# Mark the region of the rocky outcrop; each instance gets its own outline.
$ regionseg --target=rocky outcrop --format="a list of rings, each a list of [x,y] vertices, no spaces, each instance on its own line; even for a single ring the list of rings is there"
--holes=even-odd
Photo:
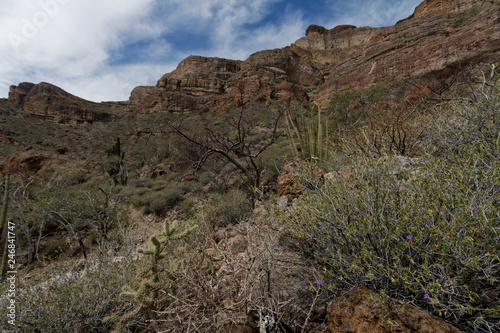
[[[11,87],[9,98],[14,104],[22,106],[22,112],[57,121],[109,121],[125,110],[132,109],[137,113],[152,111],[186,112],[193,111],[201,113],[209,111],[224,113],[234,107],[248,107],[256,103],[271,104],[273,100],[296,104],[315,104],[327,105],[334,94],[342,90],[364,88],[374,84],[400,80],[407,87],[418,87],[419,91],[435,91],[435,85],[446,85],[445,80],[473,62],[498,61],[500,52],[500,4],[495,1],[451,0],[425,0],[415,10],[411,16],[390,27],[374,28],[343,25],[328,29],[313,24],[307,29],[304,37],[285,48],[258,52],[243,61],[195,56],[191,56],[182,61],[174,71],[161,77],[155,86],[141,86],[134,89],[128,102],[118,103],[94,103],[83,100],[47,83],[38,84],[24,83]],[[418,97],[411,90],[406,100],[410,103]]]
[[[317,85],[323,82],[323,77],[320,71],[288,48],[258,52],[252,55],[245,61],[239,61],[217,58],[211,58],[196,56],[191,56],[182,61],[175,71],[166,74],[160,79],[155,87],[139,87],[133,90],[129,101],[138,104],[137,111],[144,112],[149,110],[178,112],[195,111],[202,113],[211,110],[221,113],[226,113],[228,107],[250,106],[253,102],[266,103],[273,99],[279,99],[285,101],[295,101],[299,103],[308,103],[309,97],[304,87]]]
[[[0,164],[0,172],[6,172],[12,174],[19,174],[26,175],[35,173],[42,169],[46,165],[49,160],[46,156],[30,154],[31,153],[25,153],[27,154],[11,155],[7,156],[4,163]]]
[[[9,93],[9,100],[16,105],[21,107],[21,113],[42,118],[56,122],[81,122],[110,121],[115,119],[126,110],[128,103],[96,103],[85,100],[75,96],[54,85],[45,82],[37,84],[29,83],[21,83],[17,86],[11,86]]]
[[[363,333],[367,332],[376,333],[402,332],[407,333],[415,332],[428,333],[460,333],[461,331],[424,311],[412,305],[393,300],[388,303],[383,300],[381,296],[371,291],[364,287],[359,287],[351,290],[337,299],[328,306],[327,317],[328,332],[335,333]]]
[[[305,37],[293,43],[291,49],[316,67],[320,68],[325,76],[325,82],[314,95],[312,99],[324,105],[328,103],[332,95],[340,90],[363,88],[379,82],[394,80],[410,80],[414,82],[418,79],[442,80],[471,63],[489,60],[498,60],[500,48],[500,7],[498,2],[489,1],[455,0],[427,0],[418,6],[412,16],[390,27],[377,28],[341,26],[326,31],[316,26],[309,27]]]
[[[269,103],[273,99],[300,104],[318,102],[322,105],[328,104],[333,94],[342,90],[364,88],[376,83],[397,80],[411,81],[413,85],[419,80],[440,82],[472,62],[498,59],[500,47],[500,7],[498,2],[465,0],[426,0],[416,8],[413,15],[390,27],[375,28],[341,25],[329,30],[321,26],[311,25],[307,30],[305,36],[286,48],[257,52],[244,61],[192,56],[181,62],[176,70],[163,76],[154,87],[140,87],[133,90],[130,100],[136,104],[138,113],[149,110],[170,111],[193,111],[204,112],[211,110],[224,113],[231,107],[249,106],[253,103]]]

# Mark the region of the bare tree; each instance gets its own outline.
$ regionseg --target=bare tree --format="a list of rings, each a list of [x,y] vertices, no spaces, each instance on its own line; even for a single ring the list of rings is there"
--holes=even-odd
[[[228,116],[225,117],[225,128],[216,130],[211,124],[205,123],[201,136],[197,137],[193,134],[182,128],[182,121],[176,127],[170,123],[167,124],[173,131],[186,140],[202,149],[202,153],[194,164],[193,171],[188,174],[193,174],[200,170],[211,156],[218,155],[233,165],[245,176],[248,183],[255,190],[260,188],[264,166],[257,160],[265,150],[275,143],[280,134],[278,132],[278,125],[282,114],[280,111],[275,117],[273,126],[265,142],[261,143],[254,140],[251,126],[244,121],[244,110],[242,106],[238,116],[233,118]]]

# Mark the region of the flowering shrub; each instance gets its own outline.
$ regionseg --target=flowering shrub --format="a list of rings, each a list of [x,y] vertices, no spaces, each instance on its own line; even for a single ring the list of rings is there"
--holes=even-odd
[[[372,158],[360,153],[352,155],[352,171],[349,176],[326,181],[299,173],[298,178],[311,190],[299,199],[290,213],[283,217],[290,226],[294,240],[306,254],[325,267],[332,276],[351,285],[363,285],[417,305],[430,311],[464,330],[489,332],[498,326],[500,314],[500,200],[500,102],[497,83],[489,94],[480,94],[472,101],[456,103],[447,114],[440,114],[435,121],[436,127],[427,154],[403,167],[391,162],[391,158]]]

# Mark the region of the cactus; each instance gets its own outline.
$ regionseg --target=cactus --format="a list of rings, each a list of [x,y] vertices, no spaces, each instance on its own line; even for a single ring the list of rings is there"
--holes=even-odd
[[[146,269],[140,274],[141,282],[136,290],[128,286],[123,287],[120,296],[131,300],[136,305],[132,311],[120,316],[116,315],[111,317],[106,318],[106,321],[118,322],[116,331],[119,332],[123,331],[124,325],[137,315],[142,315],[144,320],[152,319],[156,318],[156,311],[163,306],[167,305],[172,298],[171,295],[175,294],[177,287],[175,282],[176,278],[176,274],[183,264],[182,260],[169,258],[168,246],[170,242],[182,239],[191,233],[198,227],[197,225],[189,226],[183,229],[179,225],[177,219],[171,223],[166,218],[163,230],[152,237],[148,248],[144,249],[139,249],[138,252],[149,258],[150,262]],[[169,260],[166,268],[161,263],[165,259]],[[160,298],[160,291],[163,295],[167,295],[167,299]]]
[[[124,186],[127,185],[128,179],[128,173],[124,167],[124,161],[125,153],[121,151],[121,146],[120,139],[118,136],[115,143],[112,148],[107,151],[108,159],[106,165],[106,170],[113,180],[115,185],[119,184]]]
[[[7,216],[7,212],[9,196],[9,181],[10,183],[9,173],[5,174],[4,193],[3,203],[0,222],[0,239],[3,235],[3,231],[6,225],[7,221],[6,216]],[[7,233],[5,233],[4,244],[4,249],[2,257],[2,261],[0,269],[0,281],[3,281],[5,279],[6,269],[7,258],[8,246],[8,240]]]
[[[315,160],[325,160],[328,156],[328,149],[327,142],[329,133],[328,130],[328,118],[322,119],[321,114],[321,108],[318,104],[317,119],[314,115],[312,120],[307,125],[305,120],[303,107],[301,107],[301,120],[300,129],[299,131],[298,121],[293,119],[291,114],[288,110],[286,113],[286,133],[290,143],[294,159],[298,160],[302,159]],[[299,146],[300,150],[301,154],[299,154]],[[323,120],[325,124],[323,126]]]

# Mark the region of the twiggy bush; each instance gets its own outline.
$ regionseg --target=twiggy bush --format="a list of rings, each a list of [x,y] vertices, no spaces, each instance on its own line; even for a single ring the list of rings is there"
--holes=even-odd
[[[225,227],[232,224],[236,224],[245,219],[251,216],[253,207],[252,202],[243,191],[237,190],[233,190],[226,193],[216,194],[211,195],[206,199],[202,213],[207,221],[214,227]]]
[[[389,159],[371,158],[364,153],[352,154],[353,169],[349,177],[324,182],[313,178],[301,177],[311,190],[301,197],[292,212],[284,218],[290,226],[293,236],[304,252],[326,267],[331,275],[353,285],[362,284],[377,290],[383,290],[387,295],[408,301],[428,310],[468,332],[493,332],[498,324],[500,313],[500,259],[499,255],[500,231],[500,133],[498,121],[500,117],[498,90],[492,89],[477,100],[456,103],[446,115],[440,115],[433,121],[437,126],[429,153],[404,168],[390,165]]]
[[[51,265],[51,270],[43,272],[40,276],[30,280],[18,279],[16,298],[16,327],[7,323],[8,298],[0,298],[0,327],[7,329],[13,329],[13,332],[69,332],[73,333],[94,332],[107,332],[111,331],[111,325],[103,322],[104,318],[112,314],[116,307],[120,305],[118,297],[122,286],[130,282],[135,274],[135,262],[128,256],[117,260],[110,257],[106,258],[102,257],[100,262],[88,266],[86,272],[76,272],[69,261],[67,265]],[[1,295],[7,295],[7,283],[0,287]]]

